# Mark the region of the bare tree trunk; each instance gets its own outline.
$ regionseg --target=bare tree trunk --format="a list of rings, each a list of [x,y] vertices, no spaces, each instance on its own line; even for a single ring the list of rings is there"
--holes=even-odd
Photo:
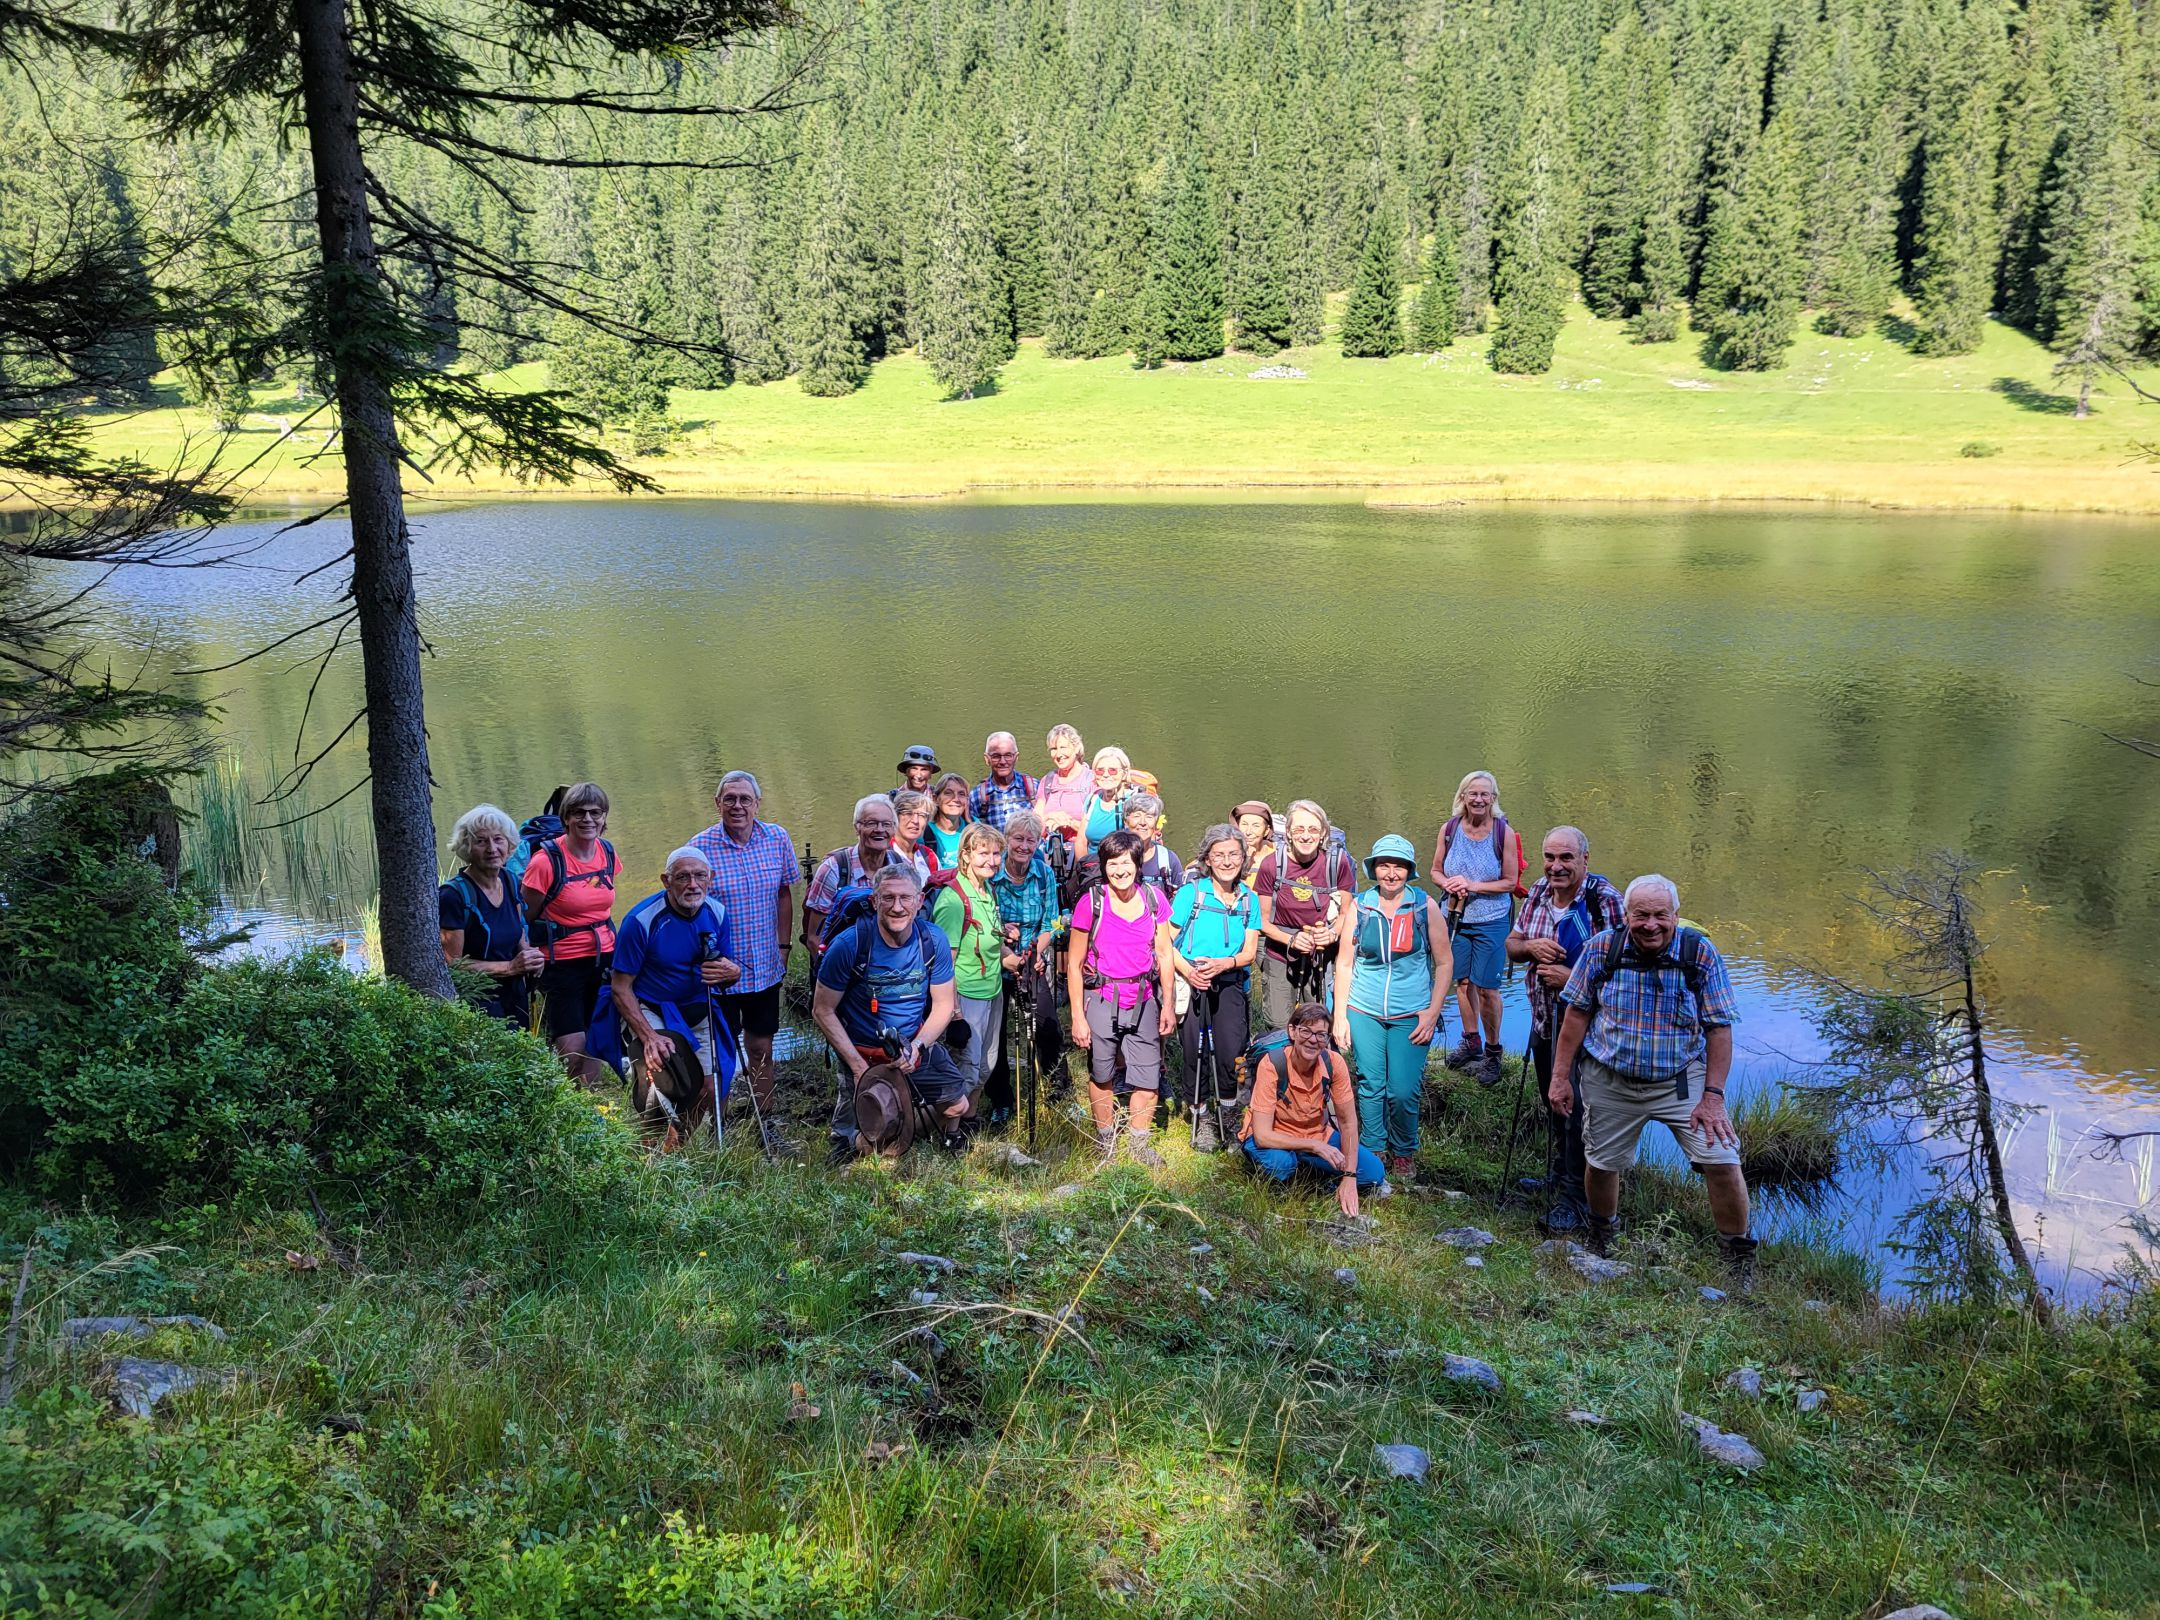
[[[363,668],[373,824],[380,878],[380,932],[386,973],[445,998],[452,991],[435,924],[436,856],[414,585],[400,477],[401,456],[387,377],[375,344],[387,311],[369,210],[345,0],[293,0],[323,264],[326,328],[344,448],[353,549],[352,587]]]
[[[2051,1310],[2015,1220],[1995,1125],[1991,1087],[1987,1074],[1980,1018],[1972,968],[1969,956],[1963,970],[1964,1002],[1963,1012],[1968,1046],[1967,1059],[1976,1101],[1975,1127],[1999,1232],[2019,1276],[2034,1317],[2045,1327],[2051,1320]]]

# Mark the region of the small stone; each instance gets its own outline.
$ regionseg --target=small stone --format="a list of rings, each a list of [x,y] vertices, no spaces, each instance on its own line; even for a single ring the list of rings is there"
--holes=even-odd
[[[1627,1263],[1601,1258],[1584,1251],[1579,1250],[1568,1255],[1568,1264],[1578,1275],[1591,1282],[1607,1282],[1616,1281],[1631,1274],[1633,1267]]]
[[[1585,1427],[1608,1427],[1609,1421],[1604,1415],[1593,1410],[1581,1408],[1568,1409],[1563,1415],[1566,1422]]]
[[[1699,1289],[1699,1297],[1705,1304],[1716,1304],[1724,1302],[1728,1297],[1724,1291],[1712,1286],[1705,1285]]]
[[[918,1389],[924,1387],[924,1380],[920,1375],[895,1358],[889,1362],[889,1369],[901,1382]]]
[[[1803,1414],[1813,1413],[1821,1409],[1827,1404],[1828,1398],[1826,1392],[1818,1389],[1801,1389],[1796,1396],[1796,1406],[1798,1411]]]
[[[1194,1256],[1204,1256],[1214,1252],[1213,1245],[1205,1241],[1199,1241],[1190,1245],[1188,1252]]]
[[[1817,1313],[1826,1313],[1830,1308],[1827,1302],[1817,1299],[1810,1299],[1802,1301],[1802,1309]]]
[[[1065,1183],[1054,1188],[1043,1197],[1045,1201],[1062,1201],[1080,1193],[1083,1189],[1080,1183]]]
[[[1450,1380],[1475,1383],[1488,1390],[1496,1392],[1501,1388],[1501,1377],[1490,1364],[1477,1358],[1449,1353],[1445,1357],[1443,1371]]]
[[[957,1268],[957,1264],[952,1259],[937,1255],[907,1251],[899,1251],[894,1258],[902,1263],[920,1265],[945,1274],[952,1274]]]
[[[62,1336],[71,1344],[103,1336],[145,1337],[161,1328],[182,1327],[201,1332],[221,1343],[228,1337],[222,1328],[199,1315],[180,1314],[146,1317],[131,1315],[103,1316],[66,1319],[62,1324]]]
[[[1041,1161],[1028,1155],[1016,1145],[1011,1143],[1000,1143],[988,1149],[984,1155],[991,1164],[997,1167],[1014,1170],[1021,1170],[1040,1167]]]
[[[1422,1448],[1406,1443],[1375,1445],[1375,1457],[1391,1478],[1407,1479],[1420,1483],[1424,1482],[1430,1472],[1430,1458]]]
[[[1920,1604],[1901,1609],[1883,1616],[1880,1620],[1955,1620],[1949,1613],[1932,1604]]]
[[[1463,1191],[1443,1188],[1439,1191],[1443,1198],[1449,1201],[1458,1201],[1468,1196]]]
[[[1580,1245],[1572,1240],[1560,1238],[1552,1238],[1537,1244],[1533,1249],[1533,1254],[1542,1257],[1546,1257],[1558,1255],[1569,1256],[1580,1253],[1588,1253]]]
[[[1751,1367],[1741,1367],[1729,1372],[1722,1382],[1724,1388],[1752,1400],[1760,1399],[1763,1392],[1762,1376],[1759,1370]]]
[[[1646,1582],[1617,1582],[1606,1584],[1602,1589],[1607,1595],[1666,1595],[1666,1588],[1658,1584]]]
[[[158,1404],[169,1397],[206,1384],[223,1386],[233,1383],[237,1375],[227,1368],[213,1371],[186,1367],[176,1363],[123,1356],[112,1364],[115,1404],[126,1414],[148,1421]]]
[[[916,1305],[928,1307],[936,1305],[940,1299],[937,1292],[929,1290],[912,1290],[909,1294],[909,1300]]]
[[[1200,1299],[1205,1303],[1212,1304],[1216,1301],[1216,1297],[1206,1286],[1195,1284],[1195,1291]]]
[[[1471,1253],[1462,1256],[1462,1263],[1465,1268],[1474,1269],[1483,1269],[1486,1263],[1482,1255]]]
[[[1337,1267],[1333,1273],[1333,1277],[1336,1282],[1346,1287],[1355,1288],[1357,1284],[1357,1274],[1352,1268],[1344,1267]]]
[[[1480,1249],[1492,1245],[1496,1240],[1492,1233],[1470,1226],[1443,1229],[1436,1234],[1437,1242],[1461,1249]]]
[[[1693,1430],[1700,1450],[1712,1460],[1745,1472],[1764,1466],[1767,1459],[1744,1435],[1722,1429],[1705,1419],[1682,1412],[1681,1421]]]
[[[914,1329],[909,1336],[922,1344],[933,1358],[942,1358],[948,1353],[948,1346],[939,1334],[929,1325],[925,1324]]]

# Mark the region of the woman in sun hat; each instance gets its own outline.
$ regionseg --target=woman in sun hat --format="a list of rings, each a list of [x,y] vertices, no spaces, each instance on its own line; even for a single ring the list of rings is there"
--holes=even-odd
[[[1364,864],[1373,886],[1357,896],[1350,926],[1343,929],[1337,948],[1333,1032],[1336,1045],[1353,1053],[1360,1140],[1385,1159],[1391,1175],[1407,1180],[1414,1173],[1424,1075],[1430,1047],[1441,1027],[1447,982],[1434,941],[1446,942],[1445,922],[1438,904],[1414,883],[1418,873],[1414,849],[1408,838],[1390,832],[1376,840]]]

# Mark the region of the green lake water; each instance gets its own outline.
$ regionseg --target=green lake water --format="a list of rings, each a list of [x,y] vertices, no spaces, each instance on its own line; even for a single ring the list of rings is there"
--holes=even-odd
[[[599,500],[464,508],[416,518],[439,829],[482,798],[529,815],[557,783],[589,776],[614,796],[611,833],[636,875],[708,822],[718,772],[747,767],[765,784],[765,816],[822,851],[845,841],[854,798],[889,785],[900,748],[921,741],[973,776],[987,731],[1012,729],[1033,772],[1052,722],[1075,723],[1092,749],[1114,741],[1162,779],[1176,848],[1243,797],[1320,799],[1362,849],[1382,830],[1429,848],[1459,776],[1486,767],[1529,841],[1562,820],[1589,831],[1594,868],[1616,879],[1662,870],[1740,970],[1748,1009],[1742,1061],[1765,1073],[1810,1050],[1804,963],[1863,972],[1869,947],[1852,905],[1867,866],[1893,867],[1945,846],[1984,863],[2005,1074],[2035,1111],[2015,1141],[2019,1201],[2045,1217],[2059,1273],[2101,1264],[2126,1213],[2154,1198],[2154,1161],[2097,1162],[2089,1131],[2160,1102],[2160,767],[2104,735],[2159,733],[2160,524],[2056,517],[1557,508],[1391,512],[1333,503],[851,505]],[[235,571],[133,576],[112,587],[126,633],[178,664],[217,664],[327,611],[331,578],[295,579],[344,544],[327,526],[275,542]],[[252,780],[293,751],[309,677],[281,653],[201,683],[222,695],[227,739]],[[346,873],[332,898],[273,870],[255,904],[299,931],[348,928],[365,878]],[[359,674],[334,666],[309,721],[310,753],[350,714]],[[361,751],[349,742],[323,766],[321,798],[356,779]]]

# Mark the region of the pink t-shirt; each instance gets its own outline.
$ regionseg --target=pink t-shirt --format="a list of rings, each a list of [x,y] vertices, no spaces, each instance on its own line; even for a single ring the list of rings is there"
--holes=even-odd
[[[1035,802],[1037,810],[1061,812],[1081,822],[1085,821],[1090,801],[1096,790],[1095,776],[1091,768],[1080,764],[1070,778],[1061,779],[1054,773],[1047,773],[1038,780]]]
[[[1072,918],[1073,929],[1090,932],[1089,957],[1096,975],[1106,982],[1103,987],[1119,1007],[1135,1006],[1159,989],[1154,943],[1156,928],[1168,920],[1168,905],[1153,886],[1143,884],[1138,891],[1143,903],[1141,914],[1130,918],[1119,916],[1112,905],[1105,903],[1098,931],[1095,909],[1096,895],[1107,892],[1091,889],[1077,901]]]

